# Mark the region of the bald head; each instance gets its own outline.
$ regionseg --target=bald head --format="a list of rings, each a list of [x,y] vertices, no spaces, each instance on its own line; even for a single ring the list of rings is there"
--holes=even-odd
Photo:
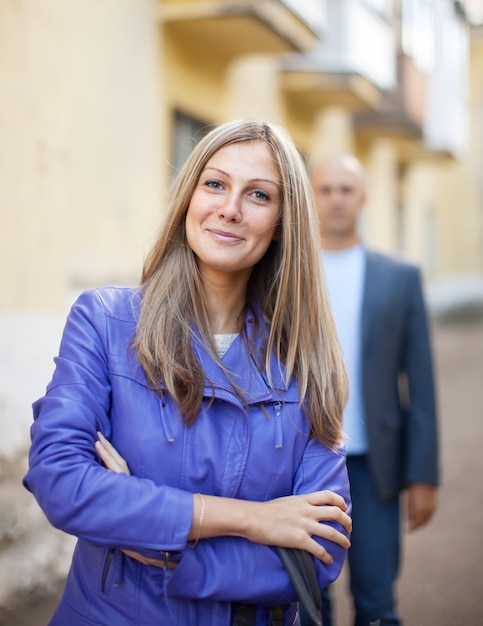
[[[351,154],[341,154],[330,158],[311,167],[310,174],[321,228],[322,242],[325,249],[344,249],[355,245],[358,241],[358,220],[366,199],[366,183],[364,170],[360,162]]]
[[[323,171],[323,170],[340,169],[352,173],[357,179],[359,184],[365,189],[366,183],[365,171],[361,163],[354,155],[346,153],[331,156],[312,165],[311,170],[312,174],[316,173],[318,170]]]

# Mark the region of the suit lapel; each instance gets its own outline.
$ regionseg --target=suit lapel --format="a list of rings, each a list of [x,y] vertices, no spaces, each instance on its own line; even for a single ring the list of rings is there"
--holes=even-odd
[[[366,257],[364,277],[363,297],[362,306],[362,346],[363,362],[367,358],[368,354],[370,339],[373,323],[375,318],[374,313],[375,308],[377,308],[376,304],[381,292],[382,287],[378,278],[378,268],[379,266],[377,256],[374,252],[366,249]]]

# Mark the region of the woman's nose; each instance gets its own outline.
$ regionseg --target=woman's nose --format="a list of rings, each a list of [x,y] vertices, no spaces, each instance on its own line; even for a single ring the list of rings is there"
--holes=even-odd
[[[217,212],[219,217],[223,218],[227,221],[241,221],[241,200],[238,194],[230,193],[226,195]]]

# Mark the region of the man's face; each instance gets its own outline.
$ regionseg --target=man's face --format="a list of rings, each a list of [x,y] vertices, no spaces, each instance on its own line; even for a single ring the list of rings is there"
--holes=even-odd
[[[362,176],[358,171],[347,166],[340,162],[329,162],[315,170],[311,178],[322,232],[329,236],[343,237],[356,235],[359,215],[366,198]]]

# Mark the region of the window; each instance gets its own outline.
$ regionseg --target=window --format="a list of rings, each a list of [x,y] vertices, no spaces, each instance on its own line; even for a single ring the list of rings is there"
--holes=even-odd
[[[210,129],[210,126],[205,122],[197,118],[188,115],[176,109],[174,116],[171,163],[173,171],[173,176],[180,169],[196,144]]]
[[[432,0],[403,0],[402,5],[402,48],[404,53],[411,58],[419,69],[427,74],[433,69],[434,61],[434,47],[435,43],[434,36],[434,12]]]
[[[375,12],[387,19],[390,17],[393,1],[394,0],[362,0],[366,5]]]

